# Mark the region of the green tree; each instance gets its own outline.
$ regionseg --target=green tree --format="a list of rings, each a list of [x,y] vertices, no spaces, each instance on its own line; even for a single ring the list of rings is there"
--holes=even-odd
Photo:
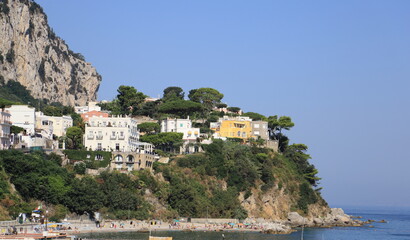
[[[121,85],[118,89],[117,92],[118,92],[117,96],[118,102],[120,109],[120,113],[124,115],[128,115],[134,111],[132,110],[138,109],[141,107],[144,102],[144,101],[147,96],[145,95],[141,92],[137,92],[137,91],[134,87]]]
[[[223,103],[217,103],[216,106],[218,108],[226,108],[227,106],[227,104]]]
[[[290,130],[294,125],[290,117],[286,116],[283,116],[279,117],[276,115],[274,116],[269,116],[268,119],[268,125],[270,136],[270,138],[278,141],[279,143],[279,149],[282,153],[283,152],[285,151],[289,141],[288,137],[283,134],[281,130]]]
[[[190,91],[188,96],[191,101],[197,102],[203,104],[204,108],[209,112],[213,109],[212,108],[216,106],[216,104],[220,103],[220,102],[224,96],[224,95],[215,89],[211,88],[200,88],[198,89],[194,89]]]
[[[254,121],[259,121],[259,120],[263,121],[267,121],[268,119],[263,115],[258,113],[252,112],[247,112],[243,114],[242,115],[242,116],[246,116],[250,118]]]
[[[162,99],[164,102],[178,100],[183,100],[185,95],[185,94],[182,88],[174,86],[172,86],[165,89],[164,89],[163,93],[163,97]]]
[[[12,125],[10,129],[10,132],[14,134],[16,134],[20,133],[24,131],[24,128],[19,127],[14,125]]]
[[[237,113],[239,113],[241,109],[238,107],[228,107],[227,110],[231,112],[239,114]]]
[[[155,147],[160,149],[164,151],[168,151],[173,152],[182,145],[183,141],[182,142],[183,133],[171,132],[163,132],[163,133],[148,135],[141,136],[140,139],[141,141],[146,142],[152,143]]]
[[[178,117],[185,118],[197,112],[197,113],[202,111],[202,109],[203,109],[201,104],[196,102],[184,100],[176,100],[172,101],[166,102],[159,106],[159,112],[171,114],[175,115]]]
[[[144,123],[138,124],[137,128],[141,131],[140,132],[151,134],[154,133],[158,133],[160,130],[160,125],[158,123],[154,122],[146,122]]]
[[[293,145],[289,145],[283,155],[295,163],[299,172],[303,175],[306,180],[313,186],[317,186],[317,182],[321,179],[315,175],[319,172],[318,171],[313,164],[310,164],[308,160],[312,158],[309,154],[305,154],[308,148],[306,145],[302,144],[291,144]]]
[[[93,178],[89,177],[85,177],[81,179],[74,179],[73,182],[72,187],[67,194],[67,206],[70,210],[70,211],[74,212],[78,214],[82,214],[87,213],[92,214],[100,209],[103,205],[103,200],[104,196],[102,192],[99,187],[98,183]]]
[[[44,114],[44,115],[49,116],[61,116],[63,115],[62,110],[63,109],[53,106],[47,106],[42,110]]]
[[[66,134],[66,144],[68,149],[81,149],[82,147],[82,142],[83,132],[81,128],[79,127],[74,126],[67,129]]]
[[[114,99],[114,100],[110,102],[98,103],[98,107],[99,105],[101,108],[101,110],[109,111],[111,114],[112,115],[121,115],[121,107],[120,107],[118,99]]]

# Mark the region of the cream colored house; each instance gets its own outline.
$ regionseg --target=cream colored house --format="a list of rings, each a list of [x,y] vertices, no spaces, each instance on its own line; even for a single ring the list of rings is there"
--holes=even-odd
[[[73,125],[73,119],[69,116],[55,117],[57,116],[47,116],[45,115],[41,112],[36,112],[36,128],[48,132],[52,133],[51,134],[49,138],[51,139],[53,135],[53,134],[59,137],[64,136],[65,136],[67,128],[72,127]]]

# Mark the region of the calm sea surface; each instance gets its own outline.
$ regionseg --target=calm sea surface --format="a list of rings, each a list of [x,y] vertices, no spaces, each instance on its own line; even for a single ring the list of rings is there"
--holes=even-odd
[[[369,239],[376,240],[410,240],[410,208],[360,208],[355,209],[351,208],[344,208],[346,213],[355,216],[362,216],[364,220],[370,219],[378,221],[385,220],[389,223],[373,223],[371,227],[367,226],[363,227],[331,228],[329,229],[304,229],[304,240],[320,240],[324,239],[341,240]],[[269,235],[258,233],[222,232],[225,235],[225,240],[265,240],[269,239],[286,240],[296,240],[301,239],[301,232],[300,231],[287,235]],[[157,232],[152,235],[159,236],[172,236],[174,240],[223,240],[221,232]],[[129,239],[144,240],[148,239],[148,234],[131,232],[123,232],[119,233],[95,233],[78,235],[80,237],[90,239]]]

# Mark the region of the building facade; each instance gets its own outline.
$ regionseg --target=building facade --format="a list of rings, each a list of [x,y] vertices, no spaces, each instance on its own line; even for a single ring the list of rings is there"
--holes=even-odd
[[[248,117],[231,117],[225,116],[219,119],[218,122],[211,123],[210,127],[214,132],[214,138],[237,138],[245,140],[252,137],[252,126],[251,124],[252,120]]]
[[[269,122],[263,121],[253,121],[251,122],[252,130],[252,137],[256,139],[260,138],[265,140],[265,141],[269,140],[268,123]]]
[[[161,122],[161,132],[174,132],[183,133],[183,138],[184,143],[180,150],[181,153],[191,153],[200,151],[201,149],[199,148],[198,139],[200,136],[200,129],[198,128],[193,128],[192,126],[192,122],[189,118],[187,119],[183,119],[167,118]]]
[[[74,109],[77,114],[80,114],[89,112],[94,111],[101,111],[101,107],[97,105],[99,103],[97,102],[89,102],[87,106],[75,106]]]
[[[152,170],[153,164],[157,159],[153,152],[153,145],[146,143],[141,143],[140,148],[135,151],[129,152],[113,152],[113,158],[110,165],[111,169],[116,170],[123,172],[127,172],[141,170],[145,169]]]
[[[183,133],[183,140],[186,141],[191,141],[195,140],[195,142],[200,135],[200,129],[198,128],[192,128],[192,122],[189,118],[187,119],[179,119],[167,118],[161,122],[161,132],[174,132]]]
[[[42,112],[36,112],[36,128],[39,129],[47,131],[45,132],[50,132],[51,130],[50,139],[52,139],[53,134],[57,136],[58,137],[65,136],[66,132],[68,128],[73,126],[73,119],[68,115],[59,117],[53,116],[47,116],[42,113]]]
[[[35,127],[36,123],[35,112],[35,108],[31,107],[27,105],[12,105],[11,107],[5,108],[11,115],[10,121],[14,123],[12,124],[21,128],[25,129],[26,133],[26,134],[31,135],[35,134]]]
[[[88,150],[111,151],[131,151],[129,144],[129,139],[131,132],[131,118],[115,117],[104,118],[96,117],[91,117],[85,127],[84,141],[84,145]]]
[[[1,109],[0,110],[0,150],[9,149],[10,147],[10,128],[12,124],[11,121],[11,115],[8,111]]]
[[[92,117],[97,117],[108,118],[109,116],[109,114],[105,112],[97,111],[93,110],[95,111],[85,112],[87,113],[82,113],[80,114],[84,122],[86,123],[90,120],[88,119]]]

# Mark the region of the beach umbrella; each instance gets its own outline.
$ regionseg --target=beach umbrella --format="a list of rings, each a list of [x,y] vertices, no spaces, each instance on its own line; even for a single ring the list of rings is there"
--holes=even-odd
[[[234,225],[236,224],[234,223],[228,223],[228,224],[233,226]]]

